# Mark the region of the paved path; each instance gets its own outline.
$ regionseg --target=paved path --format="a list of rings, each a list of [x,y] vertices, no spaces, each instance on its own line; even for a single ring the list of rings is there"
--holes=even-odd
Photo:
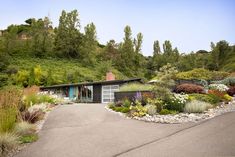
[[[210,120],[199,123],[175,124],[161,124],[151,123],[123,118],[118,115],[111,113],[104,109],[104,104],[79,104],[75,105],[60,106],[51,112],[39,136],[40,136],[39,140],[32,144],[17,155],[17,157],[89,157],[132,156],[134,157],[139,156],[143,157],[148,156],[204,156],[235,156],[235,112],[225,114]]]

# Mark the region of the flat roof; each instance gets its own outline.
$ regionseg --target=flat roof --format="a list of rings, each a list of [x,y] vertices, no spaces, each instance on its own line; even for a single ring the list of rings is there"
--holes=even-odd
[[[114,84],[123,83],[136,81],[140,81],[143,79],[139,78],[130,78],[132,79],[120,80],[116,80],[104,81],[88,82],[79,83],[67,84],[61,84],[49,86],[40,87],[40,89],[55,88],[60,87],[64,87],[77,86],[88,85],[103,84]]]

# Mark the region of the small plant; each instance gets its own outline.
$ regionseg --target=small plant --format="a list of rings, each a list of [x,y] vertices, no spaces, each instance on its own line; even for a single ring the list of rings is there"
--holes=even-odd
[[[146,115],[147,111],[148,110],[139,103],[135,103],[138,105],[134,106],[130,106],[130,115],[133,117],[137,116],[138,117],[142,117]]]
[[[161,115],[175,114],[179,113],[177,112],[179,111],[165,109],[163,109],[158,113]]]
[[[162,100],[156,98],[154,99],[148,99],[147,102],[148,104],[156,106],[156,111],[159,112],[163,109],[164,104]]]
[[[21,116],[23,121],[26,121],[30,123],[34,123],[42,119],[44,115],[44,112],[41,110],[37,110],[31,111],[31,112],[27,110],[28,111],[21,112]]]
[[[225,101],[232,101],[233,99],[233,97],[229,96],[231,95],[225,94],[223,98]]]
[[[16,148],[16,147],[18,143],[18,136],[12,133],[1,133],[0,136],[0,156],[2,157],[6,157],[10,151],[11,151]]]
[[[193,84],[185,84],[187,83],[179,85],[175,88],[175,92],[178,93],[186,93],[188,94],[193,93],[204,93],[204,88],[201,86]]]
[[[21,122],[16,124],[14,130],[14,131],[16,134],[21,136],[30,135],[34,133],[36,128],[35,127],[34,125],[29,123],[25,121],[23,121]]]
[[[125,98],[123,101],[123,107],[125,107],[129,108],[131,105],[131,101],[129,99]]]
[[[147,113],[150,115],[152,115],[156,114],[157,110],[157,107],[155,105],[151,105],[149,104],[144,107],[147,109]]]
[[[30,135],[25,135],[20,137],[19,141],[21,142],[19,143],[30,143],[34,142],[38,140],[38,135],[36,134],[28,134]]]
[[[214,90],[216,90],[220,92],[225,92],[229,89],[226,85],[222,84],[210,84],[209,87],[209,89]]]
[[[184,106],[184,111],[188,113],[201,113],[207,110],[212,107],[212,105],[208,103],[196,100],[193,100],[193,101],[186,103],[185,108]]]

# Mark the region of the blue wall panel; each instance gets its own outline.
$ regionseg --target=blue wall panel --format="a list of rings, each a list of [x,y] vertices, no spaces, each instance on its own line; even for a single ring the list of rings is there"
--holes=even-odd
[[[72,99],[73,99],[74,95],[74,88],[75,87],[71,86],[69,88],[69,98]]]

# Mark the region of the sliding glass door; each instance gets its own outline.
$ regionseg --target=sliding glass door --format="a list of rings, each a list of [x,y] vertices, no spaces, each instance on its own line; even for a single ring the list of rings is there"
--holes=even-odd
[[[93,86],[83,86],[79,89],[81,89],[80,94],[81,92],[80,97],[80,101],[83,102],[93,102]]]

